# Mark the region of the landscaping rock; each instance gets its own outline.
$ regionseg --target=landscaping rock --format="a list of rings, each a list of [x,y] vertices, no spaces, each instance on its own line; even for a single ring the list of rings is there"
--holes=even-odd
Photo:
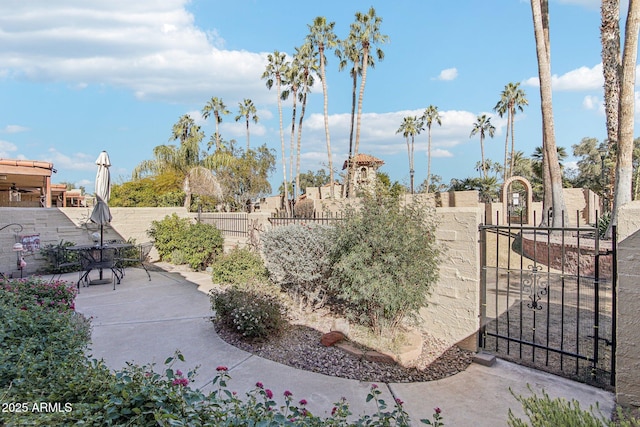
[[[392,364],[396,364],[395,356],[389,353],[383,353],[375,351],[368,351],[364,353],[364,358],[369,361],[377,363]]]
[[[337,331],[332,331],[322,335],[321,340],[320,339],[321,344],[327,347],[332,346],[337,343],[345,339],[345,335],[341,332]]]

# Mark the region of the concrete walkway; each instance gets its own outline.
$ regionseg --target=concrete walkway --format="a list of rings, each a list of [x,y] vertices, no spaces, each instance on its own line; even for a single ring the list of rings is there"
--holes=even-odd
[[[228,387],[242,395],[260,381],[278,397],[287,389],[293,393],[294,401],[304,398],[309,402],[307,408],[316,415],[328,416],[335,402],[346,396],[354,415],[375,412],[374,404],[364,402],[371,384],[299,370],[258,357],[230,345],[219,338],[210,320],[212,313],[207,292],[212,287],[210,277],[203,273],[172,271],[151,271],[151,282],[142,269],[130,268],[115,292],[110,284],[82,287],[76,301],[76,309],[92,320],[92,356],[104,360],[111,369],[120,369],[130,362],[141,364],[154,363],[162,370],[164,360],[178,350],[184,354],[185,363],[174,366],[186,372],[198,366],[198,375],[193,386],[209,392],[218,365],[228,366],[232,378]],[[598,402],[602,413],[609,414],[614,408],[614,394],[599,389],[499,360],[492,368],[473,364],[465,371],[448,378],[432,382],[379,384],[388,403],[395,397],[402,400],[414,424],[419,425],[420,418],[430,418],[435,407],[441,408],[446,426],[506,426],[510,407],[517,416],[524,417],[523,410],[510,393],[529,395],[528,385],[539,394],[543,389],[552,397],[563,397],[568,400],[576,399],[584,409]],[[62,277],[69,281],[77,280],[73,273]]]

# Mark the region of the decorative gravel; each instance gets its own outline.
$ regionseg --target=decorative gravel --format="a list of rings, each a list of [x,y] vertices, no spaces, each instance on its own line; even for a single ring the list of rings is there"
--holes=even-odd
[[[433,381],[453,375],[466,369],[472,361],[473,353],[455,347],[447,348],[442,341],[423,333],[423,350],[421,355],[415,362],[415,367],[407,368],[397,365],[369,361],[349,354],[336,347],[325,347],[320,342],[322,332],[304,325],[290,324],[282,334],[263,342],[245,340],[239,335],[219,325],[215,325],[219,336],[229,344],[264,358],[293,367],[332,376],[354,379],[367,382],[399,383]]]

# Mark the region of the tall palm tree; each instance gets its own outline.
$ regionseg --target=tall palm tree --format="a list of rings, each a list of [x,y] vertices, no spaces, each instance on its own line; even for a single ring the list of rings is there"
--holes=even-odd
[[[513,160],[507,170],[507,158],[509,157],[508,148],[509,134],[511,134],[511,159],[514,160],[513,154],[515,150],[514,133],[514,129],[515,115],[517,110],[523,111],[523,107],[528,104],[524,90],[519,87],[520,83],[513,83],[509,82],[505,87],[501,94],[501,98],[493,109],[502,117],[506,112],[507,116],[507,130],[505,138],[504,164],[503,167],[503,180],[513,175]]]
[[[389,37],[380,32],[380,26],[383,18],[376,16],[375,8],[371,7],[367,13],[356,12],[356,20],[351,26],[352,33],[362,52],[362,75],[358,97],[358,101],[355,144],[352,156],[357,157],[359,147],[361,126],[363,98],[371,49],[375,46],[375,52],[379,61],[384,60],[384,52],[376,45],[388,42]],[[355,162],[351,162],[352,171],[355,171]]]
[[[495,131],[495,126],[491,125],[490,118],[485,114],[477,116],[476,122],[474,123],[473,128],[470,134],[470,138],[477,134],[481,135],[480,136],[481,158],[481,163],[483,174],[483,178],[486,179],[487,177],[487,169],[485,161],[484,150],[484,140],[487,135],[493,138]]]
[[[568,215],[564,198],[562,175],[558,159],[555,137],[552,100],[550,50],[548,0],[531,0],[532,14],[533,18],[540,86],[543,133],[544,167],[548,169],[548,177],[545,171],[545,197],[543,203],[543,222],[551,216],[552,220],[552,226],[559,227],[564,223],[568,223]],[[549,193],[551,197],[551,206],[548,198]]]
[[[295,150],[295,132],[297,108],[297,103],[300,94],[299,92],[301,84],[301,66],[298,58],[295,54],[285,74],[286,86],[281,95],[283,100],[287,100],[291,95],[292,101],[292,113],[290,139],[289,166],[289,184],[293,183],[294,177],[293,161]]]
[[[437,106],[429,105],[425,110],[421,118],[424,123],[427,127],[428,131],[428,148],[427,153],[428,159],[427,172],[427,176],[426,180],[427,184],[426,191],[429,192],[431,172],[431,129],[434,122],[441,126],[441,118]]]
[[[351,66],[349,72],[352,79],[352,95],[348,158],[348,164],[351,164],[351,160],[353,156],[353,149],[355,125],[355,115],[357,102],[358,78],[362,73],[362,52],[359,46],[353,26],[348,37],[341,41],[339,45],[339,49],[336,50],[336,54],[339,59],[339,70],[342,71],[350,62]],[[350,196],[352,178],[351,176],[352,168],[348,167],[347,172],[346,197]],[[374,69],[375,65],[375,60],[374,56],[369,55],[368,66]]]
[[[317,53],[320,61],[320,77],[323,89],[324,105],[324,121],[330,179],[330,193],[332,198],[335,198],[334,189],[334,180],[333,161],[331,151],[331,145],[329,128],[328,109],[328,97],[326,79],[326,61],[325,50],[335,48],[338,42],[337,37],[334,32],[335,22],[327,22],[325,17],[318,16],[314,19],[313,24],[307,26],[310,32],[306,38],[306,42],[312,46]]]
[[[283,81],[289,67],[289,63],[286,59],[286,54],[276,50],[272,54],[268,54],[267,58],[268,62],[262,78],[267,80],[266,85],[269,91],[275,83],[277,90],[277,94],[279,117],[279,123],[281,144],[283,176],[283,180],[285,207],[286,214],[290,214],[290,210],[288,201],[289,195],[288,196],[286,165],[286,158],[284,136],[282,117],[282,85],[287,82]]]
[[[415,136],[420,133],[423,128],[423,122],[415,116],[408,116],[404,118],[402,123],[395,134],[402,133],[406,140],[409,160],[410,176],[410,190],[411,194],[414,194],[414,147]]]
[[[203,108],[202,113],[203,118],[207,119],[213,114],[215,118],[216,132],[216,149],[220,149],[220,141],[221,141],[219,129],[219,125],[222,121],[222,115],[226,115],[230,113],[223,101],[217,97],[212,97]]]
[[[245,119],[246,125],[247,151],[249,150],[250,146],[250,139],[249,124],[250,118],[256,125],[259,121],[259,117],[257,115],[257,110],[252,100],[245,98],[242,103],[238,104],[239,108],[238,115],[235,116],[235,121],[237,122],[243,118]]]
[[[315,80],[313,76],[318,70],[317,58],[313,51],[312,46],[308,43],[304,43],[300,48],[296,48],[296,58],[300,65],[300,81],[301,87],[299,92],[301,104],[301,113],[299,118],[298,129],[296,155],[296,181],[294,199],[297,200],[300,190],[300,173],[301,151],[302,129],[304,116],[305,116],[307,101],[307,96],[310,92]]]
[[[633,165],[634,131],[634,102],[638,40],[640,25],[640,0],[630,0],[625,27],[625,35],[621,78],[619,112],[619,124],[616,166],[616,178],[611,225],[617,225],[618,208],[632,200]],[[611,235],[610,227],[606,234]]]

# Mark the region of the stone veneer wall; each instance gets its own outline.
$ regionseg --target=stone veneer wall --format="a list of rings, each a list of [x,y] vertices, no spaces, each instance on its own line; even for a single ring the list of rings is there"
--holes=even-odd
[[[616,399],[619,405],[640,407],[640,315],[640,261],[640,201],[634,201],[622,207],[619,212],[618,229],[618,247],[617,320],[616,377]]]

